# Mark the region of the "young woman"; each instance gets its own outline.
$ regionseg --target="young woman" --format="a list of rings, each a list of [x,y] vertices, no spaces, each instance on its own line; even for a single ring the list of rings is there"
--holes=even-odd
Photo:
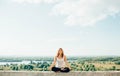
[[[67,60],[66,56],[65,56],[62,48],[59,48],[57,55],[57,56],[54,57],[54,60],[49,69],[55,72],[69,72],[71,68],[70,67],[69,62],[68,64]]]

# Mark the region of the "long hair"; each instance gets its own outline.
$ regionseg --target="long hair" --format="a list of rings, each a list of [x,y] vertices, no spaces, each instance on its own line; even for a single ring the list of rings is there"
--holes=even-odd
[[[64,55],[64,53],[62,48],[59,48],[57,55],[57,58],[60,54],[60,51],[62,51],[62,58]]]

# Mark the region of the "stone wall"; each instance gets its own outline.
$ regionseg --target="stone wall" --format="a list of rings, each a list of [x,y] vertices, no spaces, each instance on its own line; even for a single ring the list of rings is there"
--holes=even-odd
[[[0,71],[0,76],[120,76],[120,71],[93,71],[95,72],[87,71],[78,72],[80,71],[74,71],[67,73],[55,73],[51,71],[42,71],[44,72],[40,71]]]

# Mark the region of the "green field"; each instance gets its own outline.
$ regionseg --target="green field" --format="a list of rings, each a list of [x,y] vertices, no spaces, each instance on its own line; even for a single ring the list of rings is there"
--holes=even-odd
[[[74,71],[120,71],[120,57],[118,56],[104,56],[90,57],[86,57],[72,56],[67,58],[71,66],[73,72]],[[12,70],[19,71],[23,70],[28,71],[48,71],[48,67],[49,67],[53,60],[53,57],[0,57],[0,70]],[[22,63],[22,61],[29,61],[29,63]],[[2,64],[3,63],[5,64]]]

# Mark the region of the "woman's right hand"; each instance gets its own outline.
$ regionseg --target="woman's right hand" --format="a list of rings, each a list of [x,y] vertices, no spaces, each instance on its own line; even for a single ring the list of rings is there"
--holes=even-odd
[[[71,67],[67,67],[70,69],[71,71]]]
[[[49,66],[48,70],[52,70],[52,66],[53,68],[55,64],[53,62],[50,67]]]
[[[51,67],[48,67],[48,70],[51,70]]]
[[[52,68],[51,65],[48,69],[49,70],[53,69]]]

